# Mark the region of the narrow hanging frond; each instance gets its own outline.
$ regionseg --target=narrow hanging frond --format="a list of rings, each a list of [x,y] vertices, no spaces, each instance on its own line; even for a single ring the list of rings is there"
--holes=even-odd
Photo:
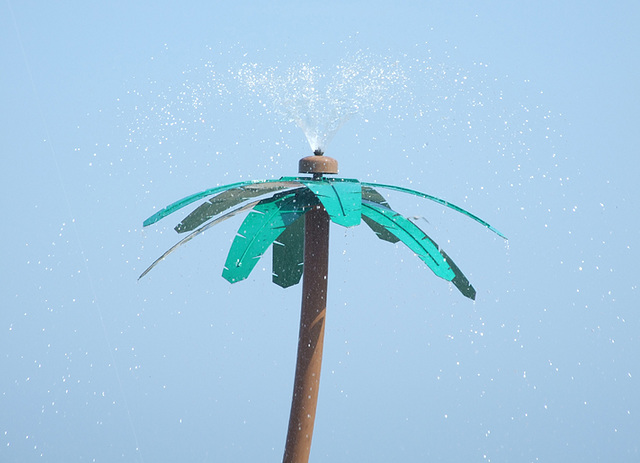
[[[176,232],[181,233],[191,231],[218,214],[239,204],[249,199],[276,191],[288,188],[293,188],[301,185],[297,182],[278,182],[272,183],[261,183],[242,186],[228,189],[217,194],[206,202],[195,209],[175,227]]]
[[[423,231],[410,221],[396,212],[388,208],[383,207],[373,202],[363,201],[363,206],[362,213],[373,221],[384,227],[406,245],[422,260],[423,260],[436,275],[450,282],[455,276],[454,272],[439,251],[438,247],[429,239],[425,240],[426,235]]]
[[[283,231],[273,243],[272,281],[277,285],[286,288],[298,284],[303,273],[304,253],[304,240],[305,222],[304,215],[296,220]]]
[[[198,193],[193,194],[179,200],[165,207],[148,218],[143,222],[143,226],[148,226],[154,223],[184,207],[198,200],[233,188],[266,183],[274,183],[281,182],[281,180],[253,180],[235,183],[211,188]]]
[[[226,261],[222,276],[232,283],[246,279],[253,269],[259,259],[279,235],[290,225],[317,203],[315,196],[309,194],[307,188],[301,188],[288,192],[280,193],[259,202],[244,220],[233,242]]]
[[[365,215],[363,215],[362,219],[380,239],[393,243],[400,241],[398,237],[391,233],[383,226],[379,224]],[[389,204],[382,195],[373,188],[362,186],[362,199],[376,203],[386,208],[390,208]]]
[[[381,225],[369,217],[363,212],[362,219],[377,236],[380,239],[394,244],[400,241],[400,240],[397,236],[390,232],[388,230],[385,226]]]
[[[466,297],[472,300],[475,300],[476,294],[475,288],[471,285],[469,281],[458,267],[451,258],[447,255],[445,251],[441,249],[439,249],[440,254],[443,256],[456,275],[451,281],[456,288]]]
[[[412,250],[419,258],[425,262],[436,275],[454,284],[463,295],[471,299],[475,299],[476,292],[467,279],[453,261],[434,241],[412,222],[396,212],[377,203],[364,200],[363,205],[363,218],[367,217],[379,227],[383,227],[391,234],[395,236]]]
[[[384,188],[402,192],[428,199],[452,209],[464,215],[481,224],[502,238],[506,240],[506,236],[492,226],[490,224],[462,208],[440,198],[414,190],[397,186],[391,185],[362,182],[363,187],[364,186],[379,188]]]
[[[152,270],[156,265],[181,246],[213,226],[222,222],[236,215],[252,208],[260,202],[255,200],[254,202],[247,204],[219,217],[196,230],[184,238],[173,246],[151,264],[138,278],[139,280]]]
[[[385,198],[375,189],[368,186],[362,186],[361,189],[362,199],[369,201],[374,202],[390,209],[390,206]]]

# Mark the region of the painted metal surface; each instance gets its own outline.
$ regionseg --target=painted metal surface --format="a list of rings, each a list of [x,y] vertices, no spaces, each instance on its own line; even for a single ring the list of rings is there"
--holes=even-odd
[[[194,229],[218,214],[252,198],[288,188],[293,188],[300,185],[298,182],[279,182],[258,183],[227,189],[217,194],[212,198],[198,207],[193,211],[175,227],[176,232],[181,233],[187,232]]]
[[[316,201],[314,196],[308,194],[308,190],[302,188],[289,192],[276,194],[270,198],[260,201],[247,216],[241,225],[229,251],[222,276],[232,284],[247,278],[260,258],[268,248],[282,233],[286,228],[302,216]]]
[[[313,155],[300,159],[299,164],[299,173],[335,174],[338,174],[338,161],[328,156],[320,155]]]
[[[281,287],[286,288],[298,284],[302,276],[304,268],[304,243],[305,219],[301,217],[295,221],[283,231],[273,243],[273,259],[272,268],[273,272],[272,279],[273,283]]]
[[[350,179],[339,179],[331,180],[327,179],[317,180],[306,179],[300,181],[317,196],[322,203],[330,217],[332,222],[345,227],[350,227],[359,225],[361,220],[361,205],[362,199],[360,183],[356,180]]]
[[[305,215],[304,259],[306,268],[303,277],[301,313],[293,396],[283,461],[285,463],[308,463],[312,439],[320,381],[327,298],[330,217],[320,204]]]
[[[193,232],[166,252],[144,271],[140,278],[176,249],[207,229],[241,212],[252,209],[242,224],[228,254],[222,277],[233,283],[246,279],[268,247],[274,245],[272,282],[284,288],[298,284],[304,272],[303,239],[304,228],[302,216],[315,205],[322,204],[332,222],[345,227],[357,226],[364,221],[380,239],[393,243],[401,241],[410,249],[438,276],[452,283],[466,297],[474,299],[476,292],[462,272],[445,252],[415,224],[393,210],[378,189],[383,188],[410,194],[434,201],[463,214],[504,238],[503,234],[482,219],[455,205],[439,198],[418,191],[391,185],[360,182],[355,179],[296,176],[270,180],[254,180],[215,187],[186,197],[168,206],[145,220],[144,225],[149,225],[197,200],[212,196],[183,219],[175,228],[178,233]],[[274,193],[271,197],[248,203],[250,199]],[[243,203],[247,203],[229,213],[223,214],[227,210]]]
[[[421,197],[435,202],[458,212],[481,224],[505,240],[508,238],[488,223],[475,215],[456,205],[440,198],[420,192],[419,191],[392,185],[362,182],[363,186],[388,189],[397,191]]]
[[[393,243],[397,243],[400,239],[374,220],[363,214],[362,219],[369,227],[380,239]],[[390,208],[389,204],[383,196],[374,189],[370,187],[362,186],[362,198],[365,200],[376,203],[384,207]]]
[[[196,201],[204,198],[233,188],[259,184],[264,183],[277,183],[282,181],[278,179],[279,180],[253,180],[235,183],[214,187],[185,197],[167,206],[146,219],[143,223],[145,227],[155,223],[165,217]]]
[[[228,253],[222,276],[232,284],[246,279],[269,246],[273,245],[273,282],[284,288],[292,286],[303,280],[300,327],[293,395],[283,463],[307,463],[309,458],[319,389],[326,313],[330,222],[346,227],[353,227],[364,221],[380,239],[393,243],[402,242],[412,251],[438,276],[450,282],[466,297],[475,299],[476,291],[449,256],[422,230],[405,217],[393,210],[376,188],[385,188],[426,198],[462,213],[504,238],[502,234],[486,222],[465,210],[439,198],[416,191],[391,185],[364,183],[354,179],[326,179],[322,174],[337,170],[337,164],[328,166],[317,152],[312,162],[305,162],[302,171],[312,173],[313,177],[283,177],[278,180],[261,180],[235,183],[203,191],[177,201],[145,220],[145,227],[197,200],[214,196],[190,213],[174,229],[179,233],[192,232],[157,259],[140,277],[144,276],[158,263],[180,246],[207,229],[241,212],[251,210],[242,223]],[[249,202],[249,200],[273,192],[270,197]]]
[[[204,225],[191,233],[173,246],[151,264],[138,278],[138,281],[153,269],[153,268],[181,246],[205,231],[210,228],[238,214],[249,210],[258,204],[258,200],[237,208],[227,213]]]
[[[455,274],[444,257],[440,254],[438,246],[419,228],[405,217],[390,209],[373,202],[363,201],[363,206],[362,210],[363,214],[373,221],[382,226],[390,233],[394,235],[415,253],[438,276],[448,281],[454,280]]]

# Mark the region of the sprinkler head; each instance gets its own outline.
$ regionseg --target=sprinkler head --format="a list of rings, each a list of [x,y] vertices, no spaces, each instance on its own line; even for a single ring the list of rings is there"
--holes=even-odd
[[[315,178],[316,176],[320,177],[324,174],[338,174],[338,161],[332,158],[318,153],[323,153],[317,149],[313,156],[308,156],[299,160],[299,173],[313,173]]]

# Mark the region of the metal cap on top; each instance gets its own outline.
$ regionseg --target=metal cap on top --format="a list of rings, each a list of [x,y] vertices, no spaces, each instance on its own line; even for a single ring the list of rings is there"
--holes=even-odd
[[[338,174],[338,161],[328,156],[324,156],[322,150],[315,150],[313,156],[308,156],[299,160],[299,173],[326,174]]]

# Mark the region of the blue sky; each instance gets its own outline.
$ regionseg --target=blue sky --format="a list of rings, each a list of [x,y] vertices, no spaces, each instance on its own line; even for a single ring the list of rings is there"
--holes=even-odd
[[[187,244],[138,283],[137,276],[178,239],[173,216],[143,231],[141,222],[157,209],[187,195],[218,184],[296,174],[298,159],[311,153],[302,132],[234,78],[243,65],[299,69],[306,62],[330,76],[338,63],[361,51],[368,66],[395,66],[407,77],[406,86],[390,88],[386,104],[362,111],[343,125],[326,151],[340,162],[341,176],[410,187],[450,200],[490,222],[509,237],[508,244],[466,218],[421,200],[390,194],[392,207],[417,221],[454,259],[479,292],[472,303],[432,274],[408,249],[379,241],[368,229],[332,226],[327,327],[321,388],[311,461],[637,461],[640,426],[638,282],[637,156],[639,7],[635,2],[411,2],[282,2],[260,5],[224,2],[58,2],[4,1],[0,6],[1,151],[5,167],[0,174],[5,224],[0,231],[5,251],[0,270],[0,461],[276,461],[282,458],[295,364],[300,286],[284,290],[270,283],[270,250],[248,280],[231,286],[219,276],[241,218],[223,223]]]

